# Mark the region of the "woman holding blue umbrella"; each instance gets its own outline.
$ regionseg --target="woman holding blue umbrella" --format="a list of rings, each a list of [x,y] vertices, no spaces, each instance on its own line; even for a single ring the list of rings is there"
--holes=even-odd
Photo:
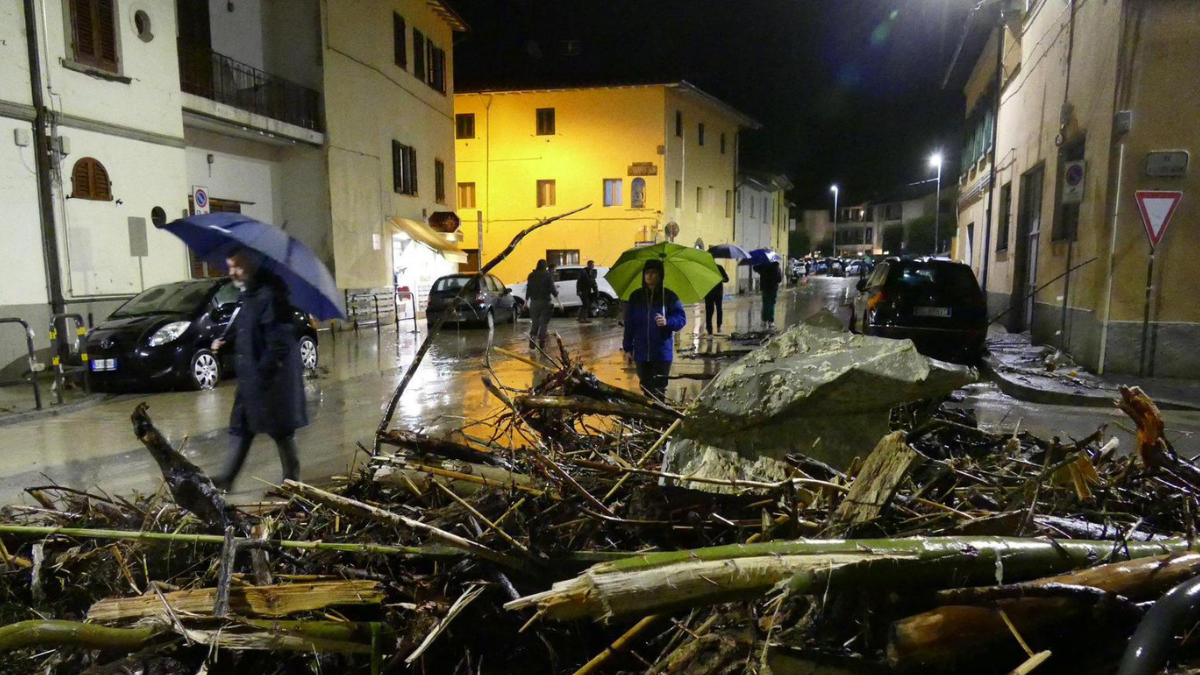
[[[232,252],[226,263],[234,283],[242,290],[238,309],[230,325],[235,337],[237,389],[230,419],[231,449],[223,468],[212,480],[218,488],[229,490],[241,469],[257,434],[266,433],[274,440],[280,457],[283,479],[298,480],[300,465],[294,435],[296,430],[307,425],[302,362],[293,323],[287,288],[279,277],[262,267],[262,255],[243,249]],[[216,339],[211,347],[217,352],[225,343],[225,339]]]

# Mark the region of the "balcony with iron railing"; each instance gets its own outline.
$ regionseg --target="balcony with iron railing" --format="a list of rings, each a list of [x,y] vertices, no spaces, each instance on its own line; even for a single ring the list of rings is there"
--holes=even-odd
[[[320,113],[321,93],[210,50],[188,47],[181,44],[179,48],[180,78],[182,92],[315,132],[324,132]]]

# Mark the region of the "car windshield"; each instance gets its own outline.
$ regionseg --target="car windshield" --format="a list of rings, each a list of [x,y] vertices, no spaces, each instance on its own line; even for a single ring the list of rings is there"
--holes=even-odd
[[[149,289],[136,296],[118,309],[110,316],[119,318],[165,314],[188,313],[195,311],[206,300],[214,285],[212,281],[200,281],[163,285]]]
[[[462,289],[473,277],[469,276],[448,276],[437,279],[432,288],[432,292],[456,292]]]

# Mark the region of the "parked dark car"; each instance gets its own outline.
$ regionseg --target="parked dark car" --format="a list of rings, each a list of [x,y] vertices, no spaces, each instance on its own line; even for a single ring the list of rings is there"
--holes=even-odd
[[[90,384],[99,390],[142,389],[181,386],[197,390],[214,388],[226,372],[233,372],[233,331],[225,338],[227,343],[218,356],[210,348],[213,340],[223,335],[238,306],[239,291],[228,277],[170,283],[153,287],[130,299],[87,335]],[[301,358],[306,369],[315,369],[317,364],[317,325],[306,313],[296,310],[293,319],[300,345]]]
[[[987,309],[985,297],[970,266],[945,260],[915,259],[879,263],[869,277],[858,281],[859,294],[855,301],[851,321],[851,329],[864,334],[897,339],[910,338],[921,353],[940,359],[961,362],[974,362],[981,355],[987,332]]]
[[[813,274],[826,276],[843,277],[845,276],[843,265],[840,260],[833,258],[826,259],[817,261],[814,265],[814,269]]]
[[[491,326],[504,321],[516,323],[518,309],[511,290],[493,275],[456,274],[438,278],[431,287],[426,312],[428,322],[431,327],[438,322],[445,311],[453,311],[447,321]],[[450,306],[462,288],[473,280],[479,281],[473,292],[469,291],[467,296],[452,310]]]

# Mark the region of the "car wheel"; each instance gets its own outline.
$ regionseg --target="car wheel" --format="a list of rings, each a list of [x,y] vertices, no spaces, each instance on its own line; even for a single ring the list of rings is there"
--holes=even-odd
[[[201,349],[194,353],[190,360],[187,380],[190,387],[195,390],[210,390],[215,388],[220,381],[221,371],[219,360],[214,353],[206,349]]]
[[[600,294],[596,297],[591,306],[591,316],[596,317],[605,317],[609,315],[612,309],[612,301],[608,296]]]
[[[309,336],[303,336],[299,342],[299,349],[301,361],[305,369],[311,371],[315,370],[318,362],[317,345],[315,341]]]

